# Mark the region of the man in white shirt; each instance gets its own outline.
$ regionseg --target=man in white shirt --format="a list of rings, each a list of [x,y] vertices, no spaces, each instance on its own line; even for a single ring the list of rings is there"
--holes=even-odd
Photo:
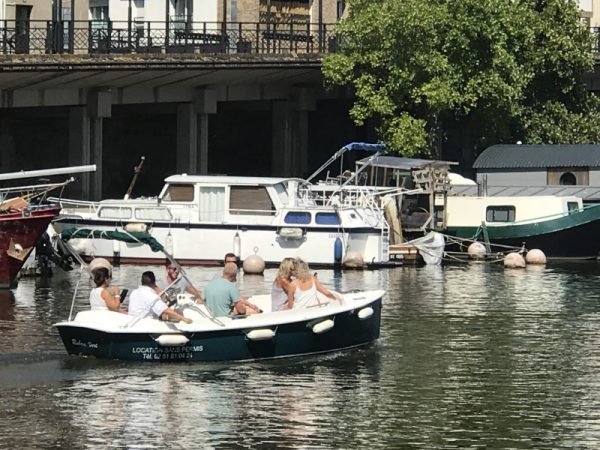
[[[152,313],[154,317],[166,319],[167,318],[188,323],[192,323],[191,319],[185,317],[173,309],[168,307],[157,294],[155,289],[156,283],[155,274],[151,271],[147,271],[142,274],[141,282],[141,286],[132,291],[129,298],[128,314],[136,317]]]

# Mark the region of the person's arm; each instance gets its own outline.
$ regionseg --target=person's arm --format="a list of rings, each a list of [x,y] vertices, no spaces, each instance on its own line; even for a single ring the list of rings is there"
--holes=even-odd
[[[102,289],[101,296],[105,303],[108,309],[112,311],[119,311],[120,307],[120,290],[117,288],[107,288]]]
[[[288,298],[287,305],[287,309],[293,309],[294,299],[294,294],[297,287],[295,282],[290,282],[288,286],[287,294]]]
[[[188,324],[192,323],[191,319],[185,317],[181,314],[171,308],[167,308],[163,313],[163,316],[165,316],[171,319],[177,320],[178,321],[182,321]]]
[[[262,313],[262,310],[256,305],[248,301],[247,298],[242,297],[239,301],[240,302],[247,308],[251,309],[258,313]]]
[[[323,286],[318,279],[318,278],[315,273],[313,277],[315,284],[316,287],[318,291],[330,298],[337,301],[340,301],[334,294]]]
[[[192,286],[191,286],[186,289],[186,291],[194,297],[196,303],[202,304],[204,301],[202,296],[199,290]]]

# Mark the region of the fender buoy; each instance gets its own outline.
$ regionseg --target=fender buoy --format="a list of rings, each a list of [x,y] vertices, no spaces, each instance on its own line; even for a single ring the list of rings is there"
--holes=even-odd
[[[311,329],[312,329],[313,333],[317,334],[321,334],[326,332],[330,330],[334,327],[334,321],[330,319],[325,319],[312,325]]]
[[[367,307],[360,309],[357,313],[358,318],[361,320],[365,320],[369,318],[373,315],[374,311],[372,307]]]
[[[236,234],[234,235],[233,242],[233,253],[239,258],[241,258],[241,238],[238,232],[236,230]]]
[[[164,346],[182,346],[188,343],[189,339],[185,335],[179,334],[163,334],[154,339],[159,345]]]
[[[255,329],[245,332],[247,338],[253,341],[261,341],[268,340],[272,339],[275,335],[275,331],[269,328],[264,328],[262,329]]]
[[[339,264],[342,260],[343,254],[343,247],[342,240],[338,237],[337,237],[334,244],[334,261]]]

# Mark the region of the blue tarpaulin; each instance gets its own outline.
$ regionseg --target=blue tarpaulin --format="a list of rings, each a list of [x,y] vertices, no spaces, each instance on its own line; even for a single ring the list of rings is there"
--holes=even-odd
[[[382,152],[386,149],[384,144],[375,144],[359,142],[353,142],[344,146],[347,150],[352,151],[357,151],[361,150],[363,151]]]

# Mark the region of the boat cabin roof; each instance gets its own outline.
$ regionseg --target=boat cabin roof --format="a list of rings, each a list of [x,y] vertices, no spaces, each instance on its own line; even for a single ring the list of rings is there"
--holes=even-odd
[[[291,180],[303,182],[304,180],[297,178],[262,177],[235,176],[219,175],[194,175],[181,174],[169,176],[165,180],[166,183],[175,184],[186,184],[190,183],[197,184],[205,184],[242,185],[273,185]]]
[[[445,161],[439,160],[419,159],[394,156],[379,156],[372,159],[370,157],[364,158],[356,162],[356,166],[359,167],[366,165],[383,168],[389,168],[410,171],[410,170],[419,169],[427,167],[442,168],[448,168],[453,165],[459,165],[455,162]]]

